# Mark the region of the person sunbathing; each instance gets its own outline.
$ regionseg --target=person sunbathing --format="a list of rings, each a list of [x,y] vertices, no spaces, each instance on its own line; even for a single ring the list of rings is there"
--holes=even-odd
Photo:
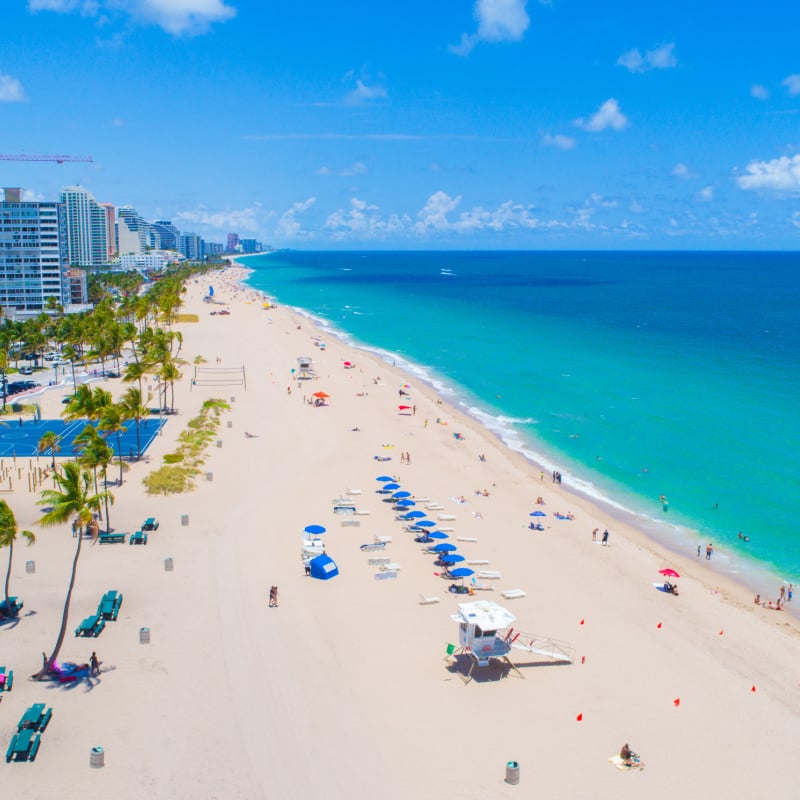
[[[620,751],[620,758],[625,766],[633,766],[634,761],[639,759],[638,755],[629,747],[628,743],[624,743]]]
[[[669,593],[676,595],[678,595],[678,589],[677,585],[672,584],[669,582],[665,582],[663,586],[664,590]]]

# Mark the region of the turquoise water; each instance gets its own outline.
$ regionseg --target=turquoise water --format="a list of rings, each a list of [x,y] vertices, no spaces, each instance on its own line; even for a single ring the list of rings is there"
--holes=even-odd
[[[248,283],[284,303],[307,311],[350,340],[405,365],[469,411],[510,445],[548,469],[559,468],[567,485],[603,501],[609,508],[637,513],[639,525],[674,548],[693,553],[699,542],[714,541],[716,565],[739,575],[765,569],[788,580],[800,578],[800,537],[796,532],[797,503],[800,498],[800,414],[800,255],[783,253],[284,252],[241,260],[253,270]],[[751,538],[748,544],[737,538],[739,530]],[[662,510],[661,495],[668,499],[668,511]]]

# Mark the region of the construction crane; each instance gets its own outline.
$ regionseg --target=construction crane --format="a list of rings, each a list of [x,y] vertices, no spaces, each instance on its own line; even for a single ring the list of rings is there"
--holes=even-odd
[[[66,162],[87,162],[94,163],[91,156],[44,155],[36,154],[0,154],[0,161],[17,161],[40,162],[54,162],[58,164],[62,164]]]

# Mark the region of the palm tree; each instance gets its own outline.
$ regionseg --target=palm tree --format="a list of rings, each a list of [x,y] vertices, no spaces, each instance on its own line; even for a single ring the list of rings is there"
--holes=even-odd
[[[55,456],[60,449],[60,437],[54,431],[46,431],[40,439],[37,445],[37,451],[43,453],[50,451],[52,458],[52,467],[54,471],[56,467]]]
[[[107,529],[110,529],[109,514],[109,500],[113,504],[114,497],[107,491],[107,469],[113,458],[113,451],[105,439],[92,424],[87,424],[84,428],[74,439],[74,446],[78,447],[81,453],[78,459],[82,466],[92,469],[93,473],[95,493],[98,493],[97,471],[100,469],[104,482],[106,521]]]
[[[168,382],[171,391],[170,408],[171,413],[174,413],[174,381],[182,379],[182,374],[174,360],[168,360],[162,366],[159,372],[159,376],[164,383],[164,401],[163,405],[166,405],[166,387]]]
[[[51,527],[73,521],[73,527],[77,532],[77,543],[72,563],[71,573],[58,636],[52,652],[49,656],[45,656],[42,668],[33,678],[41,681],[48,677],[63,644],[68,624],[71,597],[75,583],[84,530],[94,520],[93,513],[98,510],[104,498],[101,494],[91,494],[92,482],[91,475],[74,462],[64,463],[63,473],[55,475],[58,489],[44,489],[37,505],[53,507],[38,521],[44,527]]]
[[[9,601],[9,590],[13,556],[13,546],[18,534],[26,539],[29,546],[35,542],[35,534],[26,530],[20,532],[17,528],[17,522],[14,513],[5,500],[0,500],[0,548],[9,547],[9,555],[8,564],[4,587],[4,595],[5,607],[10,615],[16,613]]]
[[[137,451],[137,461],[141,454],[140,429],[140,421],[147,413],[147,409],[144,407],[141,390],[134,387],[129,387],[120,398],[119,402],[126,418],[135,420]]]
[[[99,430],[115,434],[117,443],[116,452],[120,468],[119,485],[121,486],[123,481],[122,470],[121,434],[127,431],[127,427],[123,424],[127,418],[123,406],[117,403],[103,407],[100,417],[100,421],[98,426]]]

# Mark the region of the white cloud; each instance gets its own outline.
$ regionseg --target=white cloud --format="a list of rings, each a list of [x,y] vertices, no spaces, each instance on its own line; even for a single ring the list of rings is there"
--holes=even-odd
[[[575,148],[575,138],[559,134],[552,135],[547,133],[542,136],[542,144],[564,150],[570,150]]]
[[[304,201],[297,202],[281,216],[276,227],[276,235],[288,238],[310,238],[314,235],[305,229],[296,218],[297,215],[306,212],[316,201],[316,197],[311,197]]]
[[[687,180],[699,177],[694,173],[684,164],[679,162],[673,168],[671,172],[672,175],[683,180]]]
[[[372,101],[385,99],[388,95],[387,90],[381,85],[367,86],[360,78],[356,82],[356,88],[350,92],[345,97],[345,104],[350,105],[362,105]]]
[[[334,240],[341,240],[350,238],[363,239],[381,239],[407,229],[411,220],[406,216],[390,215],[388,219],[384,219],[380,214],[378,206],[366,203],[358,198],[351,198],[350,209],[337,211],[328,216],[323,228],[328,231]]]
[[[673,68],[677,66],[677,60],[674,55],[674,43],[669,43],[645,52],[644,57],[636,47],[624,53],[618,58],[617,65],[622,66],[632,72],[641,73],[651,70]]]
[[[586,130],[594,132],[599,132],[611,128],[615,130],[621,130],[629,124],[629,119],[621,112],[617,99],[611,98],[602,104],[596,113],[586,121],[582,118],[575,120],[575,124]]]
[[[30,11],[51,11],[63,13],[77,11],[87,16],[97,16],[118,12],[126,14],[141,22],[155,24],[173,35],[194,35],[206,32],[212,23],[228,21],[236,15],[236,10],[224,0],[29,0],[28,5]],[[107,19],[103,16],[102,21]]]
[[[479,25],[477,31],[472,34],[463,33],[459,44],[448,48],[455,54],[465,56],[469,54],[479,42],[521,41],[530,23],[530,19],[526,11],[527,0],[476,0],[473,15]]]
[[[800,211],[796,211],[791,215],[790,220],[791,224],[799,229],[800,229]]]
[[[703,202],[711,202],[714,196],[714,192],[713,187],[709,185],[700,190],[697,195],[698,199]]]
[[[269,216],[258,206],[234,210],[210,211],[203,207],[193,210],[179,212],[173,216],[178,227],[185,230],[195,226],[205,228],[218,233],[233,230],[241,230],[253,233],[258,232],[262,227],[265,217]]]
[[[800,74],[793,74],[786,77],[781,84],[786,87],[790,95],[794,96],[800,94]]]
[[[633,213],[638,214],[644,213],[647,209],[639,203],[637,199],[634,198],[631,202],[629,206],[629,210]]]
[[[753,98],[761,100],[765,100],[769,98],[769,90],[762,85],[758,84],[754,84],[751,88],[750,93]]]
[[[332,169],[326,166],[323,166],[316,170],[316,174],[327,176],[348,177],[367,173],[368,171],[367,167],[361,162],[356,162],[348,167],[337,169]]]
[[[745,169],[747,174],[739,176],[735,179],[740,188],[747,190],[757,190],[764,189],[782,192],[800,192],[800,154],[790,157],[784,156],[768,161],[751,161]]]
[[[7,74],[0,73],[0,102],[21,102],[27,100],[26,95],[23,87],[19,80]]]
[[[45,200],[45,196],[32,190],[27,189],[23,189],[22,196],[23,202],[41,202]]]

